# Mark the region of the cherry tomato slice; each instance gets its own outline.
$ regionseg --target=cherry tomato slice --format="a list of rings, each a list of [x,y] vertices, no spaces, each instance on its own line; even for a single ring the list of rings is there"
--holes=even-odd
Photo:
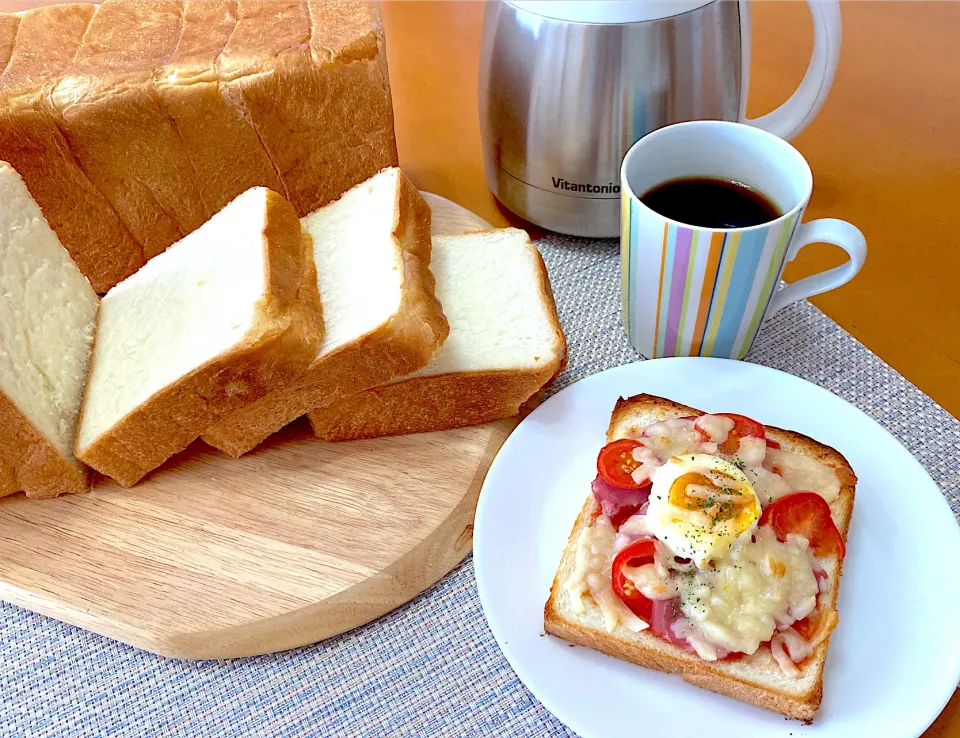
[[[763,425],[756,421],[746,416],[732,413],[714,413],[714,415],[726,417],[734,421],[734,427],[729,433],[727,438],[719,447],[720,451],[727,454],[735,454],[739,448],[741,437],[752,436],[765,439],[765,430]]]
[[[651,623],[653,612],[653,602],[641,594],[623,572],[625,567],[637,567],[654,562],[656,547],[656,541],[652,538],[642,538],[628,545],[619,552],[613,561],[611,574],[612,584],[614,591],[633,613],[646,622]]]
[[[597,461],[597,469],[601,477],[608,483],[617,487],[629,489],[638,489],[651,483],[648,479],[642,484],[637,484],[632,477],[632,472],[639,467],[640,463],[633,456],[633,450],[642,445],[639,441],[631,439],[619,439],[608,444],[601,449]]]
[[[828,503],[819,495],[813,492],[803,491],[788,495],[774,502],[764,510],[758,525],[770,524],[780,541],[784,541],[788,532],[804,536],[810,543],[815,555],[822,557],[836,555],[841,561],[845,555],[845,546],[842,536],[832,519]]]

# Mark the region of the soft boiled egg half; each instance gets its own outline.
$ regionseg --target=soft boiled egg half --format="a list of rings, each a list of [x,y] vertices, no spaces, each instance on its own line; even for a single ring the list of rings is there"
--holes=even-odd
[[[739,538],[754,527],[761,513],[760,502],[748,478],[738,466],[720,457],[704,454],[685,454],[671,457],[665,464],[654,471],[646,518],[647,528],[677,556],[691,559],[701,569],[708,561],[722,558]]]

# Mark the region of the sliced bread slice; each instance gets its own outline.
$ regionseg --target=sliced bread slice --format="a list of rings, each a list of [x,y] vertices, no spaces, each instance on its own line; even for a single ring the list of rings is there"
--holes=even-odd
[[[584,611],[579,613],[564,585],[576,565],[576,544],[583,529],[593,524],[599,506],[590,494],[584,505],[571,533],[545,607],[544,622],[546,631],[571,642],[647,668],[677,674],[691,684],[799,719],[810,720],[815,716],[822,698],[824,665],[830,638],[817,645],[812,656],[800,666],[800,675],[795,678],[785,676],[766,647],[737,661],[707,661],[646,631],[634,632],[620,624],[611,632],[605,628],[603,614],[589,596],[583,597]],[[833,519],[846,541],[855,493],[856,477],[848,462],[839,452],[798,433],[766,426],[767,438],[779,443],[783,450],[811,457],[833,469],[840,484],[840,493],[830,506]],[[617,401],[607,433],[607,441],[639,436],[642,429],[655,422],[671,418],[702,414],[700,410],[651,395],[640,395]],[[835,610],[843,561],[837,565],[826,567],[830,585],[821,596],[820,608]]]
[[[431,252],[429,208],[409,179],[397,168],[388,168],[347,192],[338,200],[302,219],[303,228],[313,237],[315,265],[327,332],[312,364],[297,381],[229,415],[203,434],[204,441],[232,456],[240,456],[295,419],[316,408],[420,369],[435,357],[449,330],[434,291],[435,281],[428,268]]]
[[[102,300],[90,375],[83,404],[76,446],[77,456],[94,468],[128,486],[185,447],[226,414],[295,379],[314,359],[323,328],[311,246],[291,205],[273,191],[258,187],[245,192],[200,227],[109,291]]]
[[[0,497],[23,490],[28,497],[45,498],[88,489],[89,471],[74,457],[73,446],[77,418],[87,374],[99,300],[86,277],[79,270],[46,221],[15,169],[0,161]]]
[[[566,362],[566,343],[561,329],[543,260],[523,230],[510,228],[434,238],[431,269],[437,280],[437,293],[450,326],[450,333],[435,360],[411,375],[346,398],[308,414],[316,434],[323,439],[335,441],[447,429],[482,423],[518,414],[521,406],[560,373]]]

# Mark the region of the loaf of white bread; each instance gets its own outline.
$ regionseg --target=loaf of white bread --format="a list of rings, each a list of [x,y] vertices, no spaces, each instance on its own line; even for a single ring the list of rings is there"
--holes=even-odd
[[[208,221],[109,291],[101,301],[94,348],[75,443],[76,457],[127,487],[188,445],[227,414],[298,377],[314,359],[322,336],[321,309],[310,237],[303,233],[295,209],[275,192],[259,187],[246,191]]]
[[[199,437],[236,456],[308,410],[317,435],[333,440],[447,429],[510,416],[563,370],[566,348],[542,259],[523,231],[511,229],[430,238],[430,208],[401,170],[389,167],[301,221],[285,199],[262,186],[248,190],[199,227],[110,290],[101,302],[60,243],[15,170],[0,164],[0,421],[0,495],[25,490],[29,496],[45,497],[88,489],[87,464],[128,487]]]
[[[248,452],[270,435],[307,412],[420,369],[434,359],[448,333],[448,324],[435,294],[435,280],[428,267],[431,257],[431,210],[410,180],[398,168],[388,168],[344,194],[341,198],[301,220],[304,230],[313,237],[313,255],[324,314],[325,334],[314,361],[298,380],[232,413],[202,434],[205,442],[235,457]]]
[[[202,1],[198,2],[107,0],[99,6],[78,3],[0,14],[0,157],[16,168],[62,243],[98,292],[104,292],[253,186],[265,186],[283,195],[303,217],[397,160],[383,34],[375,2]]]
[[[6,162],[0,162],[0,497],[24,490],[28,497],[45,498],[68,492],[82,492],[89,487],[88,470],[74,457],[73,448],[77,417],[87,373],[99,300],[86,278],[82,275],[47,223],[17,173]]]
[[[523,230],[507,228],[461,235],[433,237],[431,269],[436,279],[436,292],[450,326],[449,335],[434,361],[414,373],[342,399],[308,414],[315,433],[325,440],[336,441],[448,429],[491,421],[517,415],[525,403],[556,378],[566,364],[567,351],[543,260]]]

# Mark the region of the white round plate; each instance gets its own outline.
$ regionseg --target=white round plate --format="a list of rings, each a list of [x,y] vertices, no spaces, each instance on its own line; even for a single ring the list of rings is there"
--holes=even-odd
[[[960,528],[939,490],[920,465],[887,431],[860,411],[834,395],[796,377],[753,364],[718,359],[680,358],[639,362],[604,371],[564,389],[530,414],[505,443],[487,474],[479,500],[474,533],[474,561],[481,603],[499,646],[523,682],[548,709],[583,738],[636,735],[733,737],[804,736],[915,738],[936,718],[960,681],[960,592],[956,567],[960,559]],[[543,634],[543,606],[572,525],[588,493],[615,400],[644,392],[669,398],[707,411],[744,413],[767,424],[798,431],[841,450],[859,477],[839,600],[840,623],[833,636],[825,670],[823,706],[811,726],[689,685],[676,676],[650,671]]]

